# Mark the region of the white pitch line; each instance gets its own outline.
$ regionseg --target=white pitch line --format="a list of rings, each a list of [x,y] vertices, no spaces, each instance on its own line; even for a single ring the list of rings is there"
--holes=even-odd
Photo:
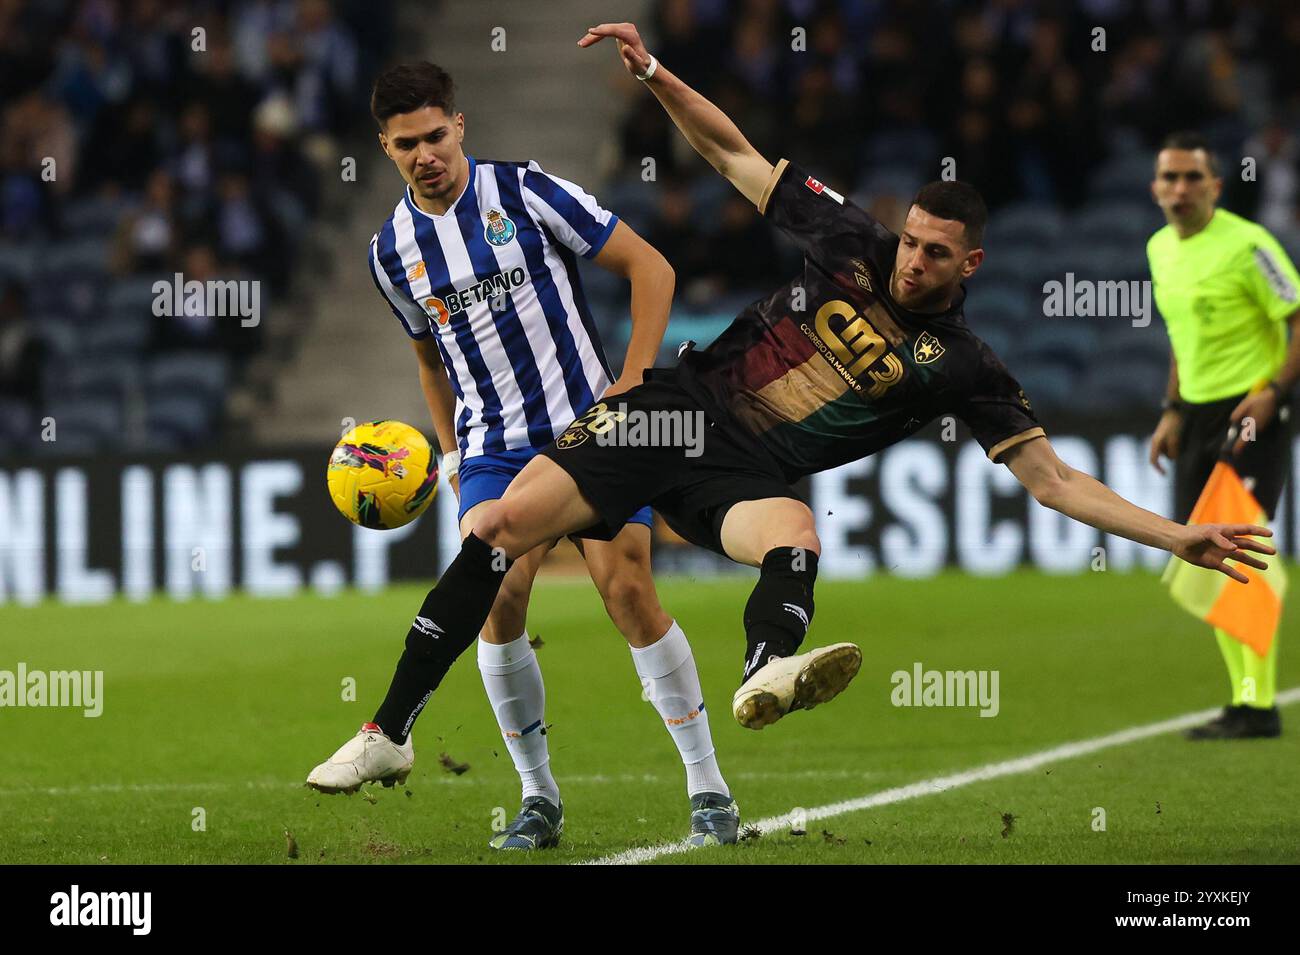
[[[1194,712],[1159,722],[1133,727],[1104,736],[1065,744],[1010,760],[989,764],[949,775],[927,779],[864,796],[803,810],[803,817],[810,822],[906,801],[990,780],[1028,772],[1047,765],[1191,727],[1218,714],[1218,708]],[[633,865],[688,851],[693,848],[683,841],[631,849],[579,863],[590,865]],[[792,812],[752,822],[765,835],[790,827]],[[1276,706],[1285,706],[1300,700],[1300,686],[1276,693]]]
[[[73,796],[103,794],[153,793],[205,791],[301,789],[302,783],[294,781],[261,780],[241,782],[113,783],[50,787],[35,787],[0,789],[0,798],[40,796]],[[559,782],[564,785],[615,785],[680,783],[679,775],[667,776],[649,773],[620,773],[560,776]],[[813,779],[867,779],[877,773],[842,770],[804,770],[791,772],[765,771],[733,773],[729,778],[750,781]],[[414,780],[415,788],[426,784],[465,786],[501,784],[499,779],[481,776],[446,776]]]

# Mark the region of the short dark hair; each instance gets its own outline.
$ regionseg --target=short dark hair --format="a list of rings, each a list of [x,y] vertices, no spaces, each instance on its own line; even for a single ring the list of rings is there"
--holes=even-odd
[[[920,189],[911,203],[926,212],[939,218],[963,222],[966,241],[971,249],[980,248],[988,216],[987,207],[983,198],[975,187],[966,182],[941,180],[928,183]]]
[[[1217,178],[1220,174],[1218,159],[1206,137],[1197,132],[1184,130],[1168,134],[1161,143],[1160,150],[1170,149],[1191,151],[1200,150],[1205,152],[1210,173]]]
[[[397,64],[382,72],[375,81],[371,96],[370,106],[372,115],[381,128],[391,116],[415,111],[428,106],[438,107],[450,116],[454,113],[455,86],[451,76],[441,67],[426,61]]]

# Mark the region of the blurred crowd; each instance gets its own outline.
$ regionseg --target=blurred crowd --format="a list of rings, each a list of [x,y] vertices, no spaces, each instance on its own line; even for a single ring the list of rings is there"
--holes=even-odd
[[[153,316],[151,283],[179,272],[188,280],[258,280],[264,311],[286,297],[313,220],[321,214],[321,175],[338,173],[338,139],[367,124],[368,79],[391,42],[391,3],[359,0],[0,0],[0,403],[0,430],[19,431],[20,403],[32,410],[69,397],[70,379],[86,375],[86,353],[117,368],[123,381],[92,373],[88,398],[125,401],[125,392],[150,379],[148,363],[169,353],[204,354],[236,376],[242,361],[262,347],[262,327],[198,310],[178,321]],[[198,437],[192,420],[150,435],[164,446]]]
[[[1296,231],[1300,174],[1300,7],[1291,0],[984,0],[659,0],[645,25],[648,45],[667,66],[729,113],[764,156],[791,158],[897,228],[917,186],[940,176],[943,157],[954,159],[956,177],[977,184],[994,211],[1029,204],[1084,216],[1099,202],[1128,198],[1152,227],[1162,224],[1146,197],[1154,145],[1173,128],[1198,128],[1216,145],[1227,166],[1225,205],[1282,233]],[[730,305],[772,284],[764,278],[793,264],[749,210],[697,161],[652,97],[635,95],[619,131],[613,195],[675,264],[687,302],[708,310],[723,297]],[[658,183],[652,191],[641,185],[644,157],[656,157]],[[1244,155],[1257,159],[1256,181],[1245,183],[1237,173]]]

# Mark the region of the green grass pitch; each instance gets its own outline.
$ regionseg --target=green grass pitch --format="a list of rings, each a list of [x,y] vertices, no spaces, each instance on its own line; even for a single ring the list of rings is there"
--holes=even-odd
[[[415,728],[416,766],[406,787],[328,798],[302,788],[304,775],[371,717],[425,587],[280,600],[0,608],[0,669],[103,669],[104,712],[92,720],[71,709],[0,709],[6,752],[0,767],[0,862],[144,863],[577,862],[678,839],[685,834],[688,810],[677,753],[641,690],[626,649],[587,581],[542,580],[535,594],[529,630],[545,641],[538,653],[547,685],[552,763],[564,793],[567,828],[561,848],[535,857],[500,857],[486,848],[493,820],[518,809],[518,783],[485,699],[471,650],[453,669]],[[749,820],[832,803],[1219,705],[1228,682],[1209,629],[1174,608],[1153,575],[1103,573],[1064,578],[1023,572],[995,580],[950,573],[923,582],[888,578],[820,584],[810,645],[853,639],[864,648],[863,671],[842,698],[756,733],[739,728],[728,709],[745,651],[738,620],[751,580],[661,580],[663,604],[682,622],[696,653],[721,766]],[[1290,707],[1281,740],[1192,744],[1171,733],[1014,775],[812,823],[803,837],[781,832],[657,861],[700,863],[1180,863],[1300,863],[1300,707]],[[998,670],[1001,712],[981,719],[974,709],[893,707],[890,674],[920,661],[927,669]],[[1283,623],[1280,688],[1300,685],[1295,608]],[[440,765],[441,753],[470,768],[458,776]],[[355,679],[357,701],[343,700],[345,679]],[[1098,807],[1105,812],[1105,831],[1094,830]]]

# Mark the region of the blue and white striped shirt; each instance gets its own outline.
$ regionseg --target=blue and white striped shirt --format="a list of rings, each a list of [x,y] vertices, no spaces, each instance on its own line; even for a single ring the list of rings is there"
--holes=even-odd
[[[411,338],[424,338],[433,331],[456,397],[456,434],[463,457],[549,444],[607,388],[612,378],[580,281],[575,255],[596,256],[619,221],[578,186],[545,173],[536,162],[478,162],[469,156],[468,183],[463,193],[442,216],[420,211],[408,191],[370,244],[369,266],[376,285]]]

